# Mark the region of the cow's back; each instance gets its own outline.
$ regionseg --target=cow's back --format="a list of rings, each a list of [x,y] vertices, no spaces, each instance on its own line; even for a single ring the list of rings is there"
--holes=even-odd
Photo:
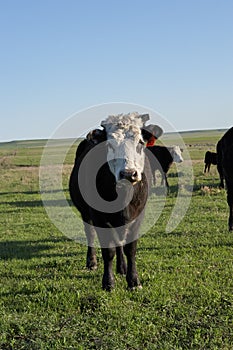
[[[173,162],[173,159],[167,147],[161,146],[154,146],[148,148],[153,155],[155,156],[161,167],[164,172],[167,173],[170,167]],[[151,161],[151,165],[152,169],[153,170],[157,168],[157,165],[155,161]]]
[[[79,211],[83,211],[88,210],[88,207],[81,194],[78,182],[78,178],[80,166],[84,158],[93,147],[94,147],[88,140],[84,139],[78,146],[76,153],[74,165],[70,176],[69,185],[69,190],[71,198],[73,202],[78,209]]]
[[[210,164],[211,162],[211,152],[210,151],[206,151],[205,156],[204,162],[207,164]]]

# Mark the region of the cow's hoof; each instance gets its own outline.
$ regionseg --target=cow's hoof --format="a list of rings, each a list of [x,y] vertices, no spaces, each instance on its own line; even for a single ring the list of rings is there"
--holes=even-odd
[[[129,291],[131,291],[142,290],[142,286],[140,283],[139,285],[132,287],[128,287]]]
[[[233,230],[233,224],[232,219],[229,218],[228,224],[229,232],[232,232]]]
[[[97,265],[89,265],[91,266],[87,266],[87,269],[91,271],[93,271],[97,270]]]
[[[137,276],[135,279],[132,279],[128,281],[128,289],[134,291],[132,290],[142,289],[142,286]]]
[[[102,289],[105,291],[110,292],[114,289],[114,286],[112,285],[102,285]]]
[[[109,292],[114,289],[114,280],[113,276],[103,276],[102,285],[102,289]]]
[[[97,262],[96,258],[92,258],[94,259],[87,259],[86,265],[87,269],[92,270],[92,271],[97,269]]]

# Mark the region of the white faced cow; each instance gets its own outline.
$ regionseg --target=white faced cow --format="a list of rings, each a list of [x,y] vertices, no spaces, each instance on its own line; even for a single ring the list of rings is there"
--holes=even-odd
[[[148,115],[140,115],[136,112],[131,114],[110,116],[100,124],[104,128],[94,130],[87,135],[86,139],[81,142],[77,149],[75,163],[71,174],[69,188],[72,201],[80,212],[83,220],[88,245],[87,258],[87,267],[94,270],[97,265],[94,244],[95,233],[97,233],[101,248],[104,262],[104,272],[102,282],[103,290],[111,290],[114,285],[114,276],[112,270],[112,264],[115,253],[117,257],[117,273],[126,274],[127,283],[130,289],[141,286],[136,269],[135,260],[137,241],[140,225],[143,217],[151,180],[151,172],[149,162],[145,153],[145,143],[150,140],[158,138],[162,133],[162,129],[155,125],[144,125],[149,119]],[[127,266],[124,259],[124,252],[127,259]],[[95,184],[96,189],[91,185]]]
[[[161,146],[155,146],[151,147],[147,147],[155,157],[156,161],[152,158],[150,157],[151,162],[151,166],[154,182],[155,184],[155,171],[158,170],[161,172],[162,176],[162,183],[165,182],[167,188],[169,188],[169,186],[167,178],[167,173],[171,166],[173,162],[178,163],[184,162],[183,161],[182,152],[179,146],[173,146],[169,147]]]

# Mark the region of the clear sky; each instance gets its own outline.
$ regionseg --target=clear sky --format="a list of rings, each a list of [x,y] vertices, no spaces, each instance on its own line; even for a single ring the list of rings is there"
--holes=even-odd
[[[7,0],[0,0],[0,116],[1,120],[0,141],[23,139],[48,138],[60,123],[76,112],[97,104],[113,102],[133,103],[146,106],[160,113],[175,126],[178,131],[186,130],[227,128],[233,125],[233,0],[74,0]],[[85,128],[85,120],[80,120],[80,132]]]

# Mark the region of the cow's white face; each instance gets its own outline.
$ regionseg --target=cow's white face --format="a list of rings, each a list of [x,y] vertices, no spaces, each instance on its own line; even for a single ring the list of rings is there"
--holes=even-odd
[[[179,146],[174,146],[171,148],[171,152],[170,152],[172,156],[173,160],[175,163],[179,163],[183,162],[183,159],[181,150]]]
[[[136,113],[132,113],[132,114],[113,116],[108,117],[101,125],[105,128],[107,139],[107,160],[111,171],[115,177],[116,181],[123,179],[126,179],[133,183],[135,183],[141,180],[144,167],[145,157],[144,148],[145,148],[142,136],[141,129],[144,125],[145,121],[149,119],[148,115],[139,115]]]

